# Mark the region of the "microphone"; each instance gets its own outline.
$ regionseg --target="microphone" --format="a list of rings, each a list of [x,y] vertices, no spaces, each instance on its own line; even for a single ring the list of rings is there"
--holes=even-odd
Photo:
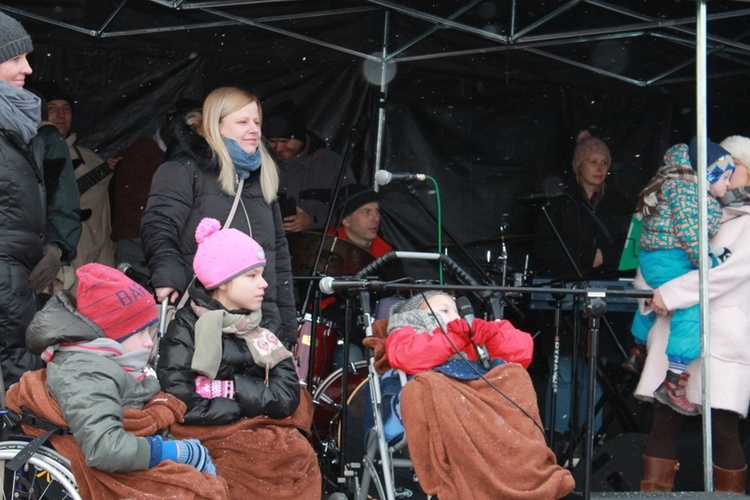
[[[550,192],[552,193],[544,192],[537,193],[533,193],[526,195],[517,196],[516,199],[520,201],[548,200],[551,199],[556,198],[565,194],[564,192]]]
[[[319,290],[323,293],[329,295],[337,291],[362,290],[373,290],[382,289],[387,283],[380,281],[372,281],[364,279],[358,280],[350,280],[336,279],[333,277],[328,276],[321,279],[319,283]]]
[[[151,277],[133,268],[130,263],[122,262],[117,267],[117,269],[135,282],[142,286],[152,293],[154,292],[151,282]]]
[[[399,173],[392,173],[386,170],[379,170],[374,177],[376,183],[382,186],[388,184],[393,181],[404,182],[419,182],[427,180],[427,175],[423,174]]]
[[[469,325],[470,329],[475,318],[474,311],[472,306],[468,298],[463,296],[455,300],[458,307],[459,315],[466,320]],[[490,358],[485,346],[481,346],[474,344],[475,350],[479,359],[484,367],[489,370],[490,368]]]

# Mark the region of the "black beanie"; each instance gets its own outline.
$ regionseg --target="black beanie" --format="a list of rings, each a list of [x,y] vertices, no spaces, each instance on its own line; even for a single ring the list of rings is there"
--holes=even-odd
[[[378,193],[366,186],[355,184],[351,184],[341,188],[336,200],[336,211],[341,219],[346,217],[361,207],[372,202],[380,201],[380,197]]]
[[[0,11],[0,63],[7,61],[22,54],[32,52],[33,48],[31,38],[20,23],[16,20]]]
[[[42,94],[48,103],[55,100],[61,100],[66,101],[73,109],[74,101],[70,95],[66,92],[54,81],[47,81],[45,82],[40,82],[34,86]]]
[[[263,121],[263,136],[268,139],[284,138],[287,139],[296,139],[304,142],[306,140],[307,130],[305,121],[292,101],[288,100],[283,102],[273,109]]]

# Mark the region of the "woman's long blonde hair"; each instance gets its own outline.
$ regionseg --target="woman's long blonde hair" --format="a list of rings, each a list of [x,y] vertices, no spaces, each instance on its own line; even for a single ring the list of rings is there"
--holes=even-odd
[[[262,122],[262,110],[260,100],[252,94],[242,89],[231,87],[222,87],[214,90],[206,98],[203,105],[202,116],[194,116],[188,117],[188,124],[195,127],[208,143],[219,163],[220,171],[218,180],[223,191],[231,195],[235,195],[236,183],[236,170],[221,136],[219,126],[222,119],[226,116],[253,102],[257,103],[259,113]],[[276,165],[263,143],[259,141],[258,147],[261,155],[260,183],[264,198],[270,205],[276,198],[279,185],[279,177]]]

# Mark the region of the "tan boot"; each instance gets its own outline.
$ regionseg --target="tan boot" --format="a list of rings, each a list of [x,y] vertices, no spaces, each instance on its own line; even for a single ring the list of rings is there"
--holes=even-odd
[[[747,464],[742,469],[732,470],[723,469],[714,465],[713,468],[714,491],[719,492],[730,492],[745,493],[746,489]]]
[[[673,488],[676,473],[679,468],[679,461],[646,456],[642,456],[643,464],[643,468],[642,479],[640,485],[640,492],[670,492]]]

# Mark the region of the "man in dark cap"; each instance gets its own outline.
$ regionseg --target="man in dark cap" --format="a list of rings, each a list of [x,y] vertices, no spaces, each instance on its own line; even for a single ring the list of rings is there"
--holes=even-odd
[[[336,204],[336,212],[340,221],[336,235],[342,239],[350,241],[367,251],[377,258],[393,250],[393,247],[378,235],[381,217],[380,210],[380,195],[373,190],[365,186],[354,184],[344,186],[337,199]],[[333,227],[328,233],[333,234]]]
[[[362,248],[377,258],[393,250],[393,247],[378,235],[381,220],[380,203],[380,195],[370,188],[362,185],[352,184],[343,188],[336,199],[335,212],[338,221],[337,226],[329,228],[328,234],[335,235],[339,238],[350,242]],[[338,300],[333,295],[322,300],[320,306],[322,316],[336,325],[353,334],[349,337],[352,342],[349,353],[349,361],[352,362],[363,358],[361,346],[365,333],[359,324],[351,324],[345,327],[347,318],[345,301]],[[405,276],[400,260],[393,260],[378,272],[381,276],[386,276],[390,279],[396,279]],[[343,357],[343,351],[338,347],[334,357],[334,368],[340,367]],[[373,296],[374,302],[384,297],[382,293],[378,293]]]
[[[280,200],[282,207],[289,206],[288,211],[284,214],[284,228],[286,232],[296,232],[312,230],[323,230],[342,164],[342,157],[333,151],[321,136],[307,127],[304,119],[292,101],[287,100],[281,103],[268,114],[263,123],[263,135],[268,141],[270,148],[278,163],[280,176]],[[354,183],[355,179],[351,169],[347,166],[342,186]]]

